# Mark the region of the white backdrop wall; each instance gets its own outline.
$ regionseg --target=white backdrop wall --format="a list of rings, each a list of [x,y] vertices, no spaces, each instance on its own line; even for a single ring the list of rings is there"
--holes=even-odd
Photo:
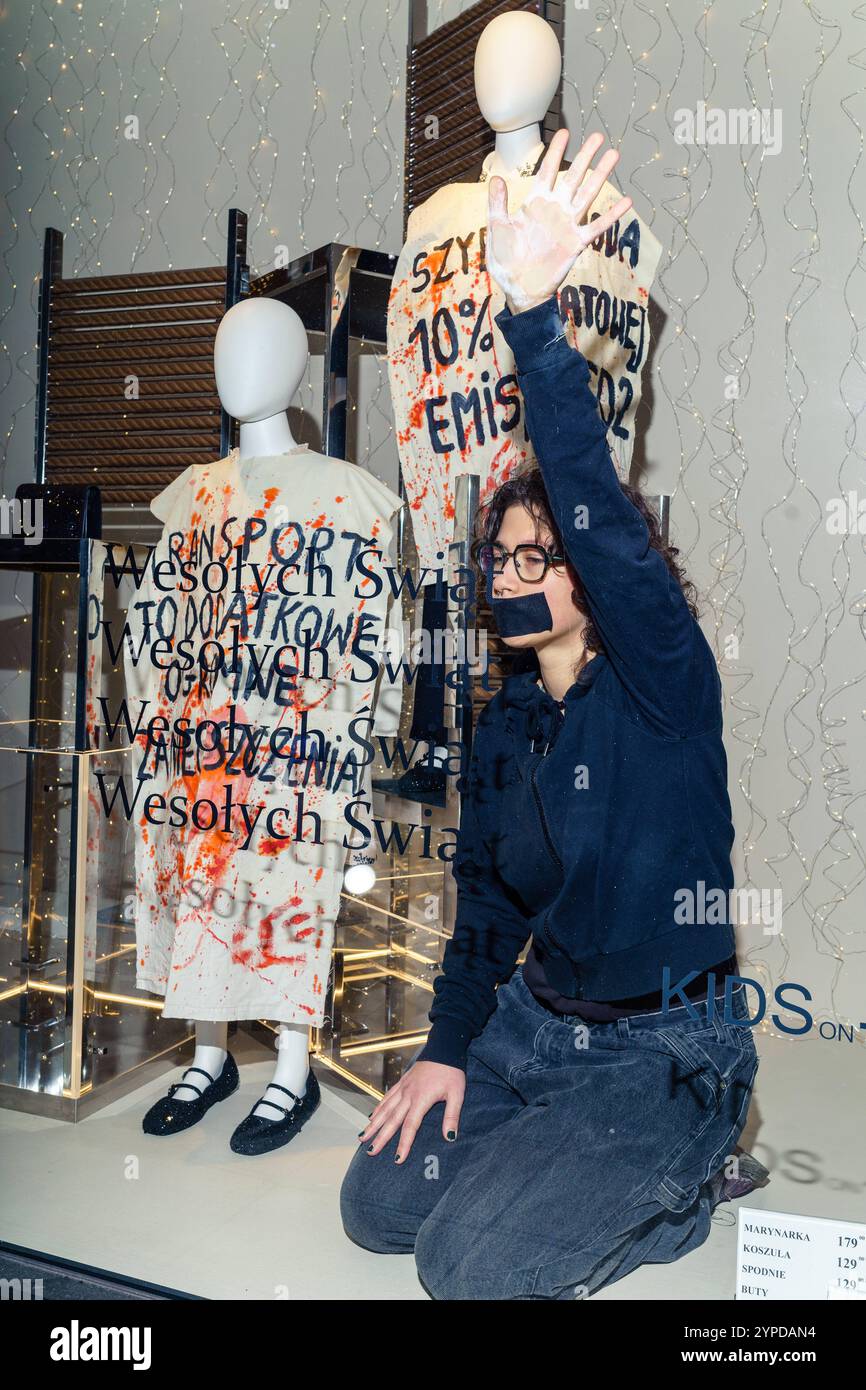
[[[843,1],[623,0],[566,6],[564,108],[572,159],[586,133],[600,129],[623,154],[615,176],[664,246],[653,298],[653,344],[640,419],[648,491],[672,493],[672,534],[703,597],[703,623],[722,672],[738,885],[782,896],[782,932],[744,925],[738,939],[743,972],[771,989],[785,980],[808,988],[814,1019],[856,1025],[859,1046],[866,1036],[866,863],[866,683],[864,538],[850,514],[834,531],[830,517],[837,499],[866,510],[864,463],[864,163],[866,12]],[[5,495],[32,474],[37,285],[44,228],[53,224],[66,235],[65,274],[108,273],[220,262],[228,207],[248,211],[253,274],[269,269],[280,246],[291,256],[334,239],[396,253],[400,250],[407,0],[230,2],[187,0],[158,7],[132,0],[20,0],[2,5],[4,173],[2,379]],[[358,413],[358,456],[393,486],[395,464],[384,363],[367,362]],[[716,144],[677,139],[703,103],[722,112]],[[317,419],[320,373],[314,364],[298,405]],[[430,0],[431,29],[469,6]],[[757,111],[766,116],[747,130],[737,120]]]

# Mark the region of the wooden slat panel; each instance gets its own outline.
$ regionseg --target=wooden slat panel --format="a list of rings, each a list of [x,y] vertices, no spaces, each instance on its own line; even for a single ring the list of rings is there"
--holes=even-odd
[[[49,409],[48,417],[49,443],[53,449],[65,448],[68,434],[80,439],[82,431],[94,436],[121,438],[130,433],[138,434],[144,431],[157,432],[163,426],[175,434],[181,431],[218,431],[220,423],[219,408],[212,411],[190,411],[188,404],[186,409],[164,410],[151,409],[139,412],[128,410],[124,417],[112,416],[105,412],[91,413],[81,410],[75,415],[59,416]]]
[[[424,64],[418,62],[413,70],[412,95],[414,104],[427,103],[427,111],[435,110],[441,126],[444,112],[452,112],[456,103],[463,103],[463,114],[469,124],[475,119],[482,123],[489,134],[489,129],[477,105],[474,82],[474,56],[473,52],[473,67],[454,75],[449,72],[447,85],[443,85],[441,68],[425,53]]]
[[[182,323],[148,327],[133,324],[126,327],[109,327],[87,332],[63,328],[52,328],[52,339],[57,345],[66,347],[77,346],[86,352],[95,350],[99,344],[123,346],[132,351],[140,344],[144,346],[167,342],[174,342],[179,339],[202,346],[206,343],[212,344],[215,331],[215,322],[205,322],[198,324]]]
[[[51,484],[99,485],[105,506],[134,503],[147,507],[150,499],[189,466],[213,463],[222,455],[222,411],[213,376],[213,346],[229,289],[226,265],[51,280],[45,361],[45,476]],[[229,260],[233,296],[238,292],[236,255],[244,255],[246,219],[240,213],[236,224],[240,238],[232,242],[230,217]],[[124,390],[129,377],[139,378],[139,397],[127,400]]]
[[[97,379],[64,384],[52,379],[49,395],[49,408],[59,418],[80,408],[83,401],[107,414],[124,412],[136,407],[143,409],[151,407],[168,408],[189,406],[189,397],[194,398],[195,408],[220,409],[220,400],[214,389],[213,374],[184,377],[157,376],[148,370],[144,392],[138,401],[128,401],[123,394],[123,374],[118,372],[110,376],[101,373]]]
[[[170,480],[190,465],[202,465],[214,462],[217,457],[212,441],[209,447],[190,449],[183,447],[146,450],[128,454],[123,457],[123,483],[135,485],[149,478]],[[57,462],[52,468],[52,483],[74,482],[78,484],[103,484],[94,473],[102,473],[116,455],[91,453]],[[159,468],[160,460],[163,460],[163,468]]]
[[[57,302],[52,304],[52,313],[72,314],[90,310],[105,310],[115,308],[133,308],[164,305],[188,305],[192,307],[202,304],[216,304],[222,309],[224,302],[224,285],[216,284],[175,288],[168,287],[153,289],[144,287],[132,290],[97,293],[67,294],[56,297]]]
[[[187,270],[180,269],[155,272],[132,272],[125,275],[61,278],[54,282],[52,295],[75,294],[83,292],[150,288],[202,284],[225,283],[226,277],[225,267],[209,266]]]
[[[110,460],[115,460],[126,468],[132,462],[153,464],[159,454],[169,454],[174,457],[178,448],[185,452],[206,451],[214,446],[214,435],[209,432],[179,432],[176,437],[176,447],[172,448],[172,433],[168,428],[162,429],[154,428],[153,433],[153,446],[146,444],[146,437],[113,435],[110,443],[97,442],[85,452],[79,447],[70,447],[63,436],[57,436],[51,446],[52,470],[64,461],[77,460],[76,467],[99,466]],[[217,456],[210,454],[211,462]],[[141,452],[146,447],[147,453]]]
[[[97,330],[101,333],[107,327],[119,327],[126,330],[145,329],[152,325],[171,324],[180,327],[188,325],[198,331],[204,326],[212,331],[212,325],[223,315],[223,306],[211,303],[196,311],[184,306],[173,305],[100,311],[94,312],[88,311],[58,314],[52,309],[51,326],[52,337],[63,340],[70,331],[83,333],[89,330]]]
[[[61,381],[65,374],[70,381],[81,379],[96,379],[114,364],[128,370],[130,358],[128,346],[117,346],[103,342],[100,335],[92,335],[85,345],[72,340],[66,345],[52,345],[49,350],[48,362],[51,379]],[[213,340],[203,340],[201,344],[184,340],[154,343],[142,343],[136,346],[136,365],[147,363],[148,375],[159,376],[207,372],[212,378],[213,364]],[[83,346],[88,348],[88,361],[83,355]]]

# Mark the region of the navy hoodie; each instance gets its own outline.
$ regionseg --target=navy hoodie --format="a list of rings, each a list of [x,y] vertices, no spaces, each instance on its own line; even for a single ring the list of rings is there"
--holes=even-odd
[[[584,356],[567,343],[556,294],[532,309],[513,316],[506,306],[495,318],[513,353],[531,437],[551,507],[605,648],[591,659],[566,694],[562,710],[539,684],[535,653],[501,687],[479,715],[461,801],[460,824],[452,866],[458,887],[456,920],[434,988],[430,1033],[418,1058],[465,1068],[467,1049],[495,1009],[497,986],[512,975],[519,953],[532,934],[550,986],[568,998],[603,1001],[630,998],[668,988],[671,1008],[685,1001],[675,990],[735,951],[730,915],[732,826],[722,729],[721,683],[713,653],[662,555],[650,546],[647,524],[620,487]]]

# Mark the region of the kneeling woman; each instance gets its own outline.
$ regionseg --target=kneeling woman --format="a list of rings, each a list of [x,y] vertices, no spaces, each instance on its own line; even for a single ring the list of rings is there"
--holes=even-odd
[[[618,157],[610,150],[580,187],[601,137],[592,136],[554,189],[568,132],[559,131],[519,212],[508,215],[504,181],[491,179],[487,264],[507,296],[497,321],[514,355],[539,470],[505,483],[482,510],[475,546],[499,630],[526,668],[510,675],[479,717],[464,794],[453,868],[458,884],[457,922],[437,979],[428,1040],[413,1064],[374,1110],[341,1188],[341,1216],[349,1237],[373,1251],[414,1252],[421,1283],[437,1299],[566,1299],[593,1293],[644,1263],[673,1261],[706,1240],[715,1203],[750,1189],[767,1173],[737,1149],[758,1065],[729,919],[732,828],[722,731],[721,683],[677,564],[645,502],[617,479],[584,358],[565,338],[556,292],[578,254],[631,206],[627,197],[591,224],[579,224]],[[513,967],[530,934],[533,942],[522,970]]]

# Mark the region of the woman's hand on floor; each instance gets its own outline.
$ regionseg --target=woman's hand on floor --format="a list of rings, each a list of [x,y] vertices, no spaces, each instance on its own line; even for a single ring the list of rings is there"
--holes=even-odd
[[[400,1132],[395,1161],[404,1162],[410,1151],[420,1123],[432,1105],[444,1100],[445,1108],[442,1130],[443,1137],[448,1138],[449,1131],[456,1140],[466,1081],[465,1072],[459,1068],[429,1061],[415,1062],[396,1085],[391,1088],[373,1111],[359,1141],[370,1144],[371,1136],[376,1135],[369,1150],[375,1157],[399,1128]]]
[[[620,156],[617,150],[608,150],[583,184],[586,173],[605,136],[597,132],[587,139],[573,162],[556,184],[557,175],[568,141],[569,131],[561,127],[551,141],[541,166],[532,178],[526,198],[518,210],[509,215],[507,185],[501,177],[492,177],[489,184],[486,265],[505,295],[510,310],[520,313],[547,299],[558,290],[575,261],[592,239],[598,238],[633,205],[630,197],[622,197],[598,218],[582,226],[579,221],[591,205]]]

